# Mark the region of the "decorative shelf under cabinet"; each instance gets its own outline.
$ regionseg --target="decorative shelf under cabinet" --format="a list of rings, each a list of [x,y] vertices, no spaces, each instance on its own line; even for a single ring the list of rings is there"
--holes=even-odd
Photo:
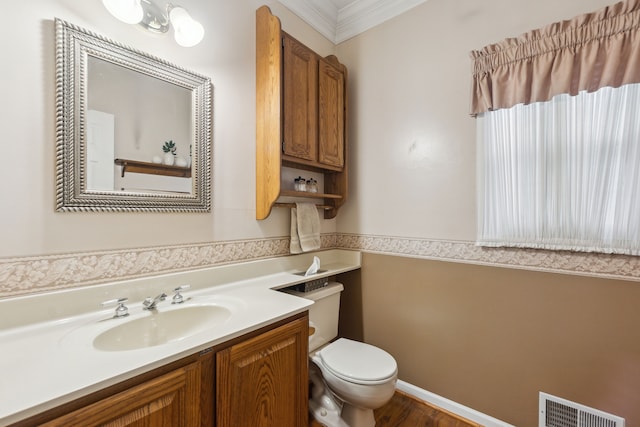
[[[302,197],[307,198],[320,199],[341,200],[343,196],[335,194],[318,193],[284,190],[280,192],[280,197]],[[272,205],[275,207],[286,208],[291,208],[296,207],[296,204],[292,202],[276,202]],[[328,211],[336,209],[335,205],[321,204],[316,204],[317,209],[322,209]]]

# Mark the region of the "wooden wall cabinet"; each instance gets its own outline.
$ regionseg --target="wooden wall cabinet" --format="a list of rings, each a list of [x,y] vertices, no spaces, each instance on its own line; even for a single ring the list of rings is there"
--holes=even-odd
[[[344,167],[345,131],[344,123],[345,109],[345,67],[340,64],[334,55],[324,59],[283,31],[283,92],[284,96],[283,107],[283,161],[294,166],[327,169],[340,173]]]
[[[318,58],[316,53],[291,37],[283,33],[283,71],[283,99],[283,138],[282,147],[283,157],[291,159],[295,162],[300,161],[315,164],[318,160],[318,129],[317,125],[318,109]]]
[[[321,200],[325,218],[334,218],[347,196],[347,100],[346,93],[347,71],[334,55],[323,58],[283,31],[278,18],[272,15],[268,7],[263,5],[256,13],[256,219],[264,219],[269,215],[273,206],[290,206],[276,202],[282,196],[310,197]],[[318,172],[324,174],[324,187],[320,193],[307,193],[282,190],[281,171],[282,166]]]
[[[318,98],[318,162],[325,167],[335,167],[341,170],[344,166],[345,140],[345,90],[346,68],[340,64],[335,56],[319,60],[318,75],[318,87],[319,91]]]
[[[307,427],[308,420],[308,313],[304,312],[228,342],[201,352],[16,423],[11,427],[28,427],[36,425],[51,427],[129,426],[134,427],[199,427],[247,426],[280,427],[284,426]]]

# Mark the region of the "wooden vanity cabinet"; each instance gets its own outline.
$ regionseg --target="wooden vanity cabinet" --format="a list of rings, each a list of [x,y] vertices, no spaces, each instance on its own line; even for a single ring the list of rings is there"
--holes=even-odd
[[[202,384],[200,380],[200,363],[195,362],[110,397],[106,398],[48,422],[41,425],[45,427],[69,427],[73,426],[84,427],[109,425],[120,426],[130,426],[185,427],[205,425],[202,421],[200,396]]]
[[[273,206],[289,207],[289,203],[279,204],[275,201],[282,196],[320,199],[327,219],[335,217],[338,209],[347,199],[347,98],[346,94],[347,70],[334,55],[323,58],[282,30],[279,19],[272,15],[268,7],[263,5],[256,14],[256,219],[265,219],[270,213]],[[282,166],[316,172],[324,174],[324,188],[318,193],[294,192],[285,189],[293,184],[282,186],[281,171]]]
[[[261,426],[284,427],[302,427],[308,424],[308,318],[305,316],[296,320],[239,343],[217,353],[217,379],[216,383],[217,403],[217,427],[248,427]]]
[[[214,427],[214,394],[212,386],[214,371],[214,353],[208,349],[93,393],[16,423],[12,427],[31,427],[36,425],[50,427],[85,427],[111,425],[116,426],[164,426],[168,427],[181,426],[188,427],[193,426]]]
[[[10,427],[30,427],[34,426],[59,427],[121,426],[136,427],[220,427],[224,426],[303,427],[308,424],[308,313],[303,312],[227,342],[174,362],[16,423]]]

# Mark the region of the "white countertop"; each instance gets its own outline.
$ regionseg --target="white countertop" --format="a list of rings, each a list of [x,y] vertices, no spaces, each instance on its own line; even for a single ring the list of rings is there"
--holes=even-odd
[[[316,253],[276,258],[88,287],[59,292],[0,300],[1,321],[0,326],[0,425],[10,424],[213,346],[308,309],[312,301],[274,290],[292,285],[357,269],[361,266],[359,251],[328,250]],[[163,291],[170,296],[158,305],[158,312],[196,305],[223,305],[233,312],[229,318],[184,338],[156,346],[124,351],[104,351],[94,348],[93,339],[103,331],[119,324],[153,314],[142,309],[142,296],[155,296]],[[99,304],[105,300],[123,296],[129,298],[129,317],[111,320],[114,308],[102,309]],[[305,270],[315,254],[322,260],[321,269],[327,271],[307,278],[293,273]],[[189,300],[179,306],[170,303],[172,289],[182,284],[188,284],[192,287],[183,293]]]

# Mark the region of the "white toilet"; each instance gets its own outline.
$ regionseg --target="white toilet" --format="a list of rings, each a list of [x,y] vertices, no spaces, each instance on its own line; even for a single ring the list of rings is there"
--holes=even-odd
[[[323,288],[309,292],[296,294],[315,301],[309,310],[310,326],[309,351],[311,362],[309,375],[313,385],[311,398],[309,403],[310,409],[317,421],[329,427],[371,427],[375,425],[373,410],[386,404],[394,394],[397,377],[397,365],[395,359],[388,353],[381,349],[371,345],[343,338],[330,343],[338,334],[338,325],[340,294],[344,288],[342,284],[333,282]]]

